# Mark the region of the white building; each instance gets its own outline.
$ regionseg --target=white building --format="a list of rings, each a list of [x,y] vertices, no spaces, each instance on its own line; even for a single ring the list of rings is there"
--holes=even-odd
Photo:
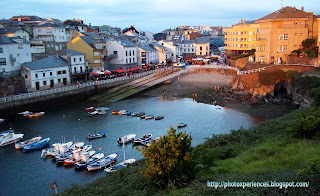
[[[10,27],[8,28],[0,28],[0,35],[8,37],[19,37],[27,40],[28,42],[30,39],[30,37],[28,32],[18,27]]]
[[[71,75],[82,74],[88,71],[89,70],[88,65],[88,64],[85,58],[85,54],[73,50],[69,50],[65,49],[66,50],[62,50],[62,54],[61,57],[65,59],[69,64],[71,66],[70,69]]]
[[[27,40],[15,37],[0,37],[0,73],[3,75],[19,75],[20,73],[21,68],[21,64],[26,62],[30,62],[32,59],[30,51],[30,45],[28,41]]]
[[[140,56],[138,64],[139,66],[151,64],[150,63],[156,64],[159,63],[159,51],[156,49],[148,45],[144,46],[139,47],[139,54],[140,52],[139,58]]]
[[[138,45],[128,40],[117,39],[115,40],[110,40],[110,44],[107,47],[107,60],[109,61],[109,65],[108,69],[113,70],[122,68],[123,69],[127,69],[131,67],[136,67],[138,64],[138,54],[139,52]]]
[[[196,41],[194,40],[183,40],[181,46],[181,53],[185,56],[195,56],[196,54]]]
[[[22,64],[22,68],[21,73],[22,76],[25,80],[25,87],[32,91],[38,90],[49,89],[55,87],[59,87],[71,84],[70,83],[69,65],[66,60],[58,56],[54,56],[56,57],[51,57]]]
[[[179,62],[179,58],[182,58],[181,48],[181,44],[180,44],[176,42],[165,40],[161,40],[157,42],[159,43],[157,44],[163,45],[161,46],[165,46],[165,47],[170,49],[172,53],[172,61],[175,62]]]
[[[172,60],[173,53],[172,52],[169,48],[167,48],[164,46],[157,43],[152,43],[151,46],[158,50],[159,54],[159,63],[167,63],[168,60]]]
[[[34,26],[33,29],[33,36],[34,40],[38,41],[42,41],[45,42],[47,52],[52,52],[61,50],[66,48],[67,44],[72,38],[72,36],[70,28],[64,25],[59,23],[60,24],[50,23],[49,22],[38,26]]]

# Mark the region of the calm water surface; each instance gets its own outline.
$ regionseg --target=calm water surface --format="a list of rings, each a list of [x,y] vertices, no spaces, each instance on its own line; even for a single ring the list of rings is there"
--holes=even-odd
[[[85,110],[89,105],[84,102],[66,105],[45,110],[46,115],[39,118],[30,119],[21,117],[10,122],[13,129],[24,134],[24,139],[28,139],[39,135],[44,138],[51,137],[50,145],[56,142],[60,142],[63,136],[68,141],[83,141],[87,144],[91,144],[96,152],[100,147],[105,154],[118,153],[118,162],[123,161],[123,151],[122,147],[117,145],[117,139],[123,135],[133,133],[140,137],[144,134],[152,134],[154,138],[165,134],[171,125],[176,128],[180,122],[186,122],[188,126],[180,129],[192,134],[192,146],[203,143],[206,137],[210,137],[214,134],[223,134],[228,133],[232,129],[237,129],[241,127],[249,128],[260,121],[248,115],[234,110],[195,102],[191,99],[186,98],[182,99],[167,100],[161,97],[138,97],[106,105],[101,103],[97,106],[107,106],[111,108],[107,114],[93,117],[89,117]],[[76,171],[73,167],[67,168],[58,165],[50,159],[44,159],[40,158],[41,150],[28,153],[24,153],[15,149],[13,144],[9,146],[0,148],[0,166],[1,170],[0,181],[0,195],[46,195],[55,193],[50,188],[50,182],[54,181],[59,185],[58,192],[61,192],[65,188],[69,188],[71,184],[76,184],[81,185],[89,182],[101,176],[105,175],[104,171],[99,171],[87,172],[86,170]],[[141,120],[137,117],[112,115],[110,111],[123,109],[140,112],[145,112],[146,114],[161,115],[166,118],[158,121],[152,120]],[[127,159],[132,158],[141,159],[142,155],[133,148],[131,144],[127,144],[125,150]],[[106,137],[90,141],[86,140],[87,134],[96,131],[107,131]],[[6,130],[9,126],[9,122],[0,126],[0,131]]]

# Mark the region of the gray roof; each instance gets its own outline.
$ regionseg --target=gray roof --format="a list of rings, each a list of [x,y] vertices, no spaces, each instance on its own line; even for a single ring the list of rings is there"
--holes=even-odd
[[[68,49],[70,50],[64,49],[61,51],[61,54],[68,55],[68,52],[70,56],[80,55],[84,55],[84,53],[79,52],[72,50]]]
[[[176,35],[178,34],[174,35],[173,34],[171,41],[176,42],[182,42],[183,37],[184,36],[180,34]]]
[[[32,28],[43,27],[55,27],[66,28],[67,26],[61,23],[46,23],[41,25],[35,26]]]
[[[198,44],[205,43],[209,43],[210,42],[210,38],[206,37],[197,37],[196,40],[197,45]]]
[[[100,43],[95,40],[91,38],[93,37],[89,36],[78,36],[89,45],[94,48],[96,47],[93,45],[98,44]]]
[[[25,63],[22,64],[22,66],[30,69],[31,70],[36,70],[49,68],[64,67],[69,66],[68,62],[65,60],[63,58],[54,56],[55,57],[50,57],[34,61]]]
[[[123,46],[126,47],[133,47],[138,46],[138,45],[128,40],[121,39],[117,39],[115,40]]]
[[[145,51],[156,51],[156,49],[148,45],[144,46],[141,46],[140,48]]]
[[[86,33],[82,33],[85,34],[87,36],[92,36],[90,37],[94,36],[97,37],[101,36],[97,33],[93,32],[84,32]]]
[[[0,28],[0,34],[13,33],[14,33],[19,30],[21,29],[17,27],[9,27],[7,28]]]
[[[255,20],[247,20],[249,21],[245,21],[245,25],[246,24],[255,24],[256,23]],[[243,24],[244,22],[244,20],[242,23],[240,22],[235,25],[238,25]]]
[[[0,37],[0,44],[18,44],[18,43],[17,39],[21,39],[23,38],[15,37],[7,37],[4,36]],[[25,39],[23,39],[23,44],[29,44],[29,42]]]
[[[183,40],[182,42],[183,44],[196,43],[196,41],[194,40]]]
[[[44,21],[44,19],[34,15],[20,15],[18,16],[14,16],[10,19],[15,18],[23,18],[27,17],[31,20],[28,21]]]
[[[151,45],[155,47],[164,48],[166,48],[164,46],[157,43],[152,43]]]

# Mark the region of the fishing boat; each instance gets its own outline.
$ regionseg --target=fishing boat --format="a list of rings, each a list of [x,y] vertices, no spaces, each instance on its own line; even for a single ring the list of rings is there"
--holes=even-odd
[[[143,112],[141,112],[136,115],[139,117],[140,117],[146,114]]]
[[[140,119],[145,119],[145,115],[141,115],[143,116],[140,116]]]
[[[91,107],[87,107],[86,110],[87,111],[91,111],[95,109],[92,105]]]
[[[100,110],[107,111],[111,109],[107,107],[106,107],[98,107],[94,110]]]
[[[34,113],[33,116],[36,117],[44,116],[45,114],[45,112],[36,112],[38,113]]]
[[[118,170],[122,168],[127,167],[127,165],[135,162],[137,160],[133,159],[129,159],[127,160],[126,160],[120,163],[113,166],[109,167],[104,170],[105,171],[110,173]]]
[[[126,114],[130,111],[125,110],[121,110],[117,113],[120,115],[128,115]]]
[[[156,115],[155,120],[159,120],[165,118],[162,116],[157,116]]]
[[[33,113],[29,111],[26,111],[18,113],[19,115],[28,116],[29,116],[30,113]]]
[[[63,163],[65,159],[70,158],[72,158],[72,152],[73,151],[78,149],[83,149],[84,147],[84,143],[82,142],[78,142],[74,144],[73,144],[70,149],[72,149],[72,151],[70,151],[71,150],[67,150],[65,153],[55,156],[55,160],[57,164],[62,163]],[[93,147],[91,145],[91,148],[89,150]]]
[[[106,111],[104,110],[95,110],[99,116],[100,115],[106,114]]]
[[[137,112],[133,112],[132,111],[131,116],[137,116],[139,114]]]
[[[155,117],[152,115],[149,115],[145,116],[146,121],[147,120],[152,119]]]
[[[83,153],[87,153],[89,157],[93,155],[96,152],[94,151],[82,151],[82,149],[78,149],[72,152],[73,154],[72,158],[68,158],[64,160],[63,165],[66,166],[71,166],[80,161],[81,159],[81,154]]]
[[[47,149],[43,149],[42,152],[41,156],[42,158],[45,154],[45,158],[47,156],[54,156],[52,157],[59,155],[61,155],[67,152],[71,147],[73,143],[73,142],[69,141],[71,142],[61,143],[54,143],[52,146],[54,147]]]
[[[87,166],[87,170],[90,171],[101,169],[106,167],[110,165],[111,164],[115,163],[117,155],[117,153],[115,153],[108,155],[109,156],[103,158],[99,160],[95,163],[91,164]]]
[[[0,141],[1,139],[1,138],[10,134],[10,133],[14,133],[14,130],[10,129],[9,130],[1,132],[0,135]]]
[[[4,134],[3,134],[0,139],[0,146],[5,146],[16,142],[20,140],[25,135],[23,134],[17,134],[13,132],[9,132]]]
[[[37,137],[36,137],[26,140],[22,142],[16,143],[15,146],[16,149],[21,149],[27,145],[28,145],[41,140],[42,138],[43,137],[39,136]]]
[[[118,110],[114,110],[113,112],[112,110],[112,115],[117,115],[119,111]]]
[[[47,145],[49,144],[50,138],[45,138],[45,139],[38,141],[35,142],[31,144],[27,145],[24,147],[23,148],[23,152],[31,151],[42,148]]]
[[[152,135],[153,134],[148,134],[146,135],[147,134],[144,135],[140,138],[134,140],[134,144],[138,144],[137,145],[141,144],[142,141],[151,140],[152,138],[151,139]]]
[[[106,131],[102,131],[97,133],[92,134],[88,134],[87,139],[93,139],[100,138],[105,136]]]
[[[187,126],[187,124],[182,122],[178,124],[178,128],[181,128]]]
[[[118,144],[120,144],[125,143],[125,144],[130,142],[134,141],[134,140],[136,136],[135,134],[128,134],[130,135],[126,135],[122,137],[117,140]]]
[[[90,158],[88,153],[84,153],[82,154],[81,155],[81,160],[73,165],[76,167],[74,168],[79,169],[84,168],[88,165],[96,163],[96,162],[104,157],[104,153],[100,153],[96,154],[91,157]]]
[[[88,112],[89,116],[93,116],[98,115],[98,111],[91,111],[93,112]]]

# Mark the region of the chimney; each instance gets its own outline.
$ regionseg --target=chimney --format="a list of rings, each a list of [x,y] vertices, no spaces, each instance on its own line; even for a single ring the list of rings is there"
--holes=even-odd
[[[243,24],[246,24],[246,20],[245,21],[244,19]]]
[[[284,11],[284,7],[282,7],[280,11],[281,12],[283,13]]]
[[[75,18],[73,18],[73,21],[75,21]]]
[[[242,18],[240,22],[242,25],[243,21]]]
[[[301,11],[304,11],[304,6],[302,6]]]
[[[297,10],[295,6],[294,7],[293,11],[295,14]]]

